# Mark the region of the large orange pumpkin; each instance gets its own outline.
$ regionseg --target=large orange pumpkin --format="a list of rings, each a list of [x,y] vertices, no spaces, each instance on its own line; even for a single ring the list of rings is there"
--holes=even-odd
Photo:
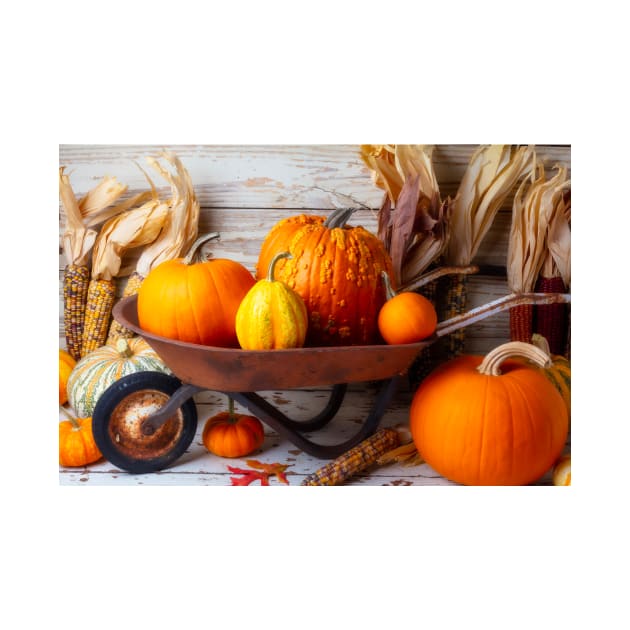
[[[550,362],[548,356],[533,345],[520,342],[511,342],[494,349],[486,357],[463,355],[437,368],[421,384],[414,396],[410,411],[410,429],[418,452],[429,465],[446,478],[467,485],[522,485],[532,483],[551,469],[563,450],[568,434],[568,414],[561,395],[540,370],[512,357],[519,356],[536,362],[542,367]]]
[[[376,236],[360,226],[345,225],[353,210],[340,209],[331,213],[327,220],[320,216],[300,215],[282,220],[271,229],[261,246],[257,268],[258,277],[263,278],[274,255],[282,251],[289,251],[292,258],[280,261],[277,265],[275,279],[283,282],[299,294],[305,302],[309,318],[306,346],[352,345],[373,343],[378,339],[377,319],[378,313],[386,298],[380,275],[382,271],[392,272],[391,260],[382,243]]]
[[[200,261],[197,254],[204,242],[219,235],[215,233],[204,236],[197,240],[186,257],[165,261],[150,271],[139,289],[137,307],[140,328],[157,335],[190,343],[228,347],[238,346],[235,328],[235,315],[242,299],[255,283],[253,275],[241,264],[228,259],[211,259]]]

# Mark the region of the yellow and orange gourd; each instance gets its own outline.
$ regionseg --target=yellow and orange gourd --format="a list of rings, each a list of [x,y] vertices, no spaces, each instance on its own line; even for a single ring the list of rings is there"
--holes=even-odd
[[[301,297],[284,283],[274,280],[274,273],[277,262],[291,255],[287,252],[281,252],[274,257],[270,263],[266,279],[259,280],[249,291],[243,299],[237,311],[235,324],[237,337],[241,348],[248,350],[257,350],[280,349],[302,347],[305,341],[308,324],[308,317],[305,304]]]
[[[138,322],[143,330],[166,338],[198,344],[225,347],[237,347],[238,343],[235,328],[235,315],[244,296],[255,283],[254,277],[244,266],[230,259],[217,259],[199,260],[199,254],[202,244],[219,234],[213,233],[199,238],[192,246],[186,257],[165,261],[150,271],[139,289],[137,301]]]
[[[414,443],[422,458],[435,470],[448,479],[467,485],[524,485],[534,482],[551,469],[563,450],[568,434],[568,413],[561,395],[539,369],[513,357],[535,362],[541,367],[549,366],[549,358],[544,352],[531,344],[511,342],[497,347],[485,357],[464,355],[450,361],[437,368],[421,383],[413,398],[410,410],[410,427]]]
[[[360,226],[353,227],[345,224],[353,211],[342,209],[334,211],[329,217],[302,214],[281,220],[270,230],[262,244],[257,265],[257,279],[265,278],[271,261],[277,252],[288,251],[292,257],[278,262],[275,278],[283,282],[300,295],[306,306],[309,319],[306,346],[319,346],[358,345],[374,343],[378,337],[377,316],[386,298],[380,275],[383,270],[392,273],[391,260],[382,243],[376,236]]]

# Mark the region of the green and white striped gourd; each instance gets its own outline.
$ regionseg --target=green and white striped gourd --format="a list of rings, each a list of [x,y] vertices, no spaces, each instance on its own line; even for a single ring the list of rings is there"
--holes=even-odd
[[[76,364],[69,377],[67,386],[68,400],[78,417],[90,417],[98,400],[108,387],[122,377],[132,373],[144,371],[157,371],[171,373],[165,364],[144,339],[140,337],[134,337],[130,339],[119,338],[115,345],[104,345],[94,350],[85,356]]]

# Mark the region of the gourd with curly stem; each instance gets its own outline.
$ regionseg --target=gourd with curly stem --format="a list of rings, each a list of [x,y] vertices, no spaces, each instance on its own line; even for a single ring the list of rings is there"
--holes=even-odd
[[[270,263],[267,278],[259,281],[248,292],[239,306],[236,316],[236,334],[242,348],[248,350],[280,349],[302,347],[305,341],[308,324],[308,316],[304,302],[298,294],[282,282],[273,280],[276,265],[279,260],[290,256],[289,252],[281,252],[274,257]]]
[[[549,357],[532,343],[512,342],[497,347],[485,357],[463,355],[437,368],[422,382],[414,396],[410,410],[410,427],[414,443],[423,459],[440,474],[453,481],[468,485],[522,485],[534,482],[551,469],[563,450],[568,434],[568,414],[560,393],[538,369],[512,357],[526,358],[542,368],[549,366]]]

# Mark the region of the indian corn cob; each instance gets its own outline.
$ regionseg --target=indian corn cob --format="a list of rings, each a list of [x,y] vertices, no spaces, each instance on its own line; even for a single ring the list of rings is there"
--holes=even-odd
[[[115,299],[116,291],[116,286],[113,279],[93,278],[89,282],[82,339],[82,356],[105,344],[110,321],[111,313]]]
[[[376,433],[331,462],[309,475],[302,481],[301,486],[330,486],[343,484],[349,478],[376,463],[378,457],[400,445],[400,438],[397,430],[390,428],[379,429]]]
[[[90,277],[89,260],[97,232],[93,227],[93,223],[107,210],[110,216],[120,211],[118,207],[106,209],[128,189],[112,177],[106,177],[82,198],[77,200],[68,176],[64,171],[64,167],[59,167],[59,193],[64,220],[63,251],[66,261],[63,284],[64,318],[64,329],[68,351],[77,361],[82,355],[82,340],[84,321],[84,311],[88,293],[88,285]]]
[[[114,345],[119,338],[130,338],[134,336],[134,332],[126,328],[114,319],[112,319],[109,329],[107,340],[107,345]],[[123,291],[122,298],[130,297],[137,294],[144,278],[139,272],[134,271],[129,277]]]
[[[81,359],[81,349],[84,324],[84,310],[87,298],[90,275],[89,268],[84,265],[67,264],[64,270],[63,300],[64,304],[64,325],[67,351],[76,360]]]

